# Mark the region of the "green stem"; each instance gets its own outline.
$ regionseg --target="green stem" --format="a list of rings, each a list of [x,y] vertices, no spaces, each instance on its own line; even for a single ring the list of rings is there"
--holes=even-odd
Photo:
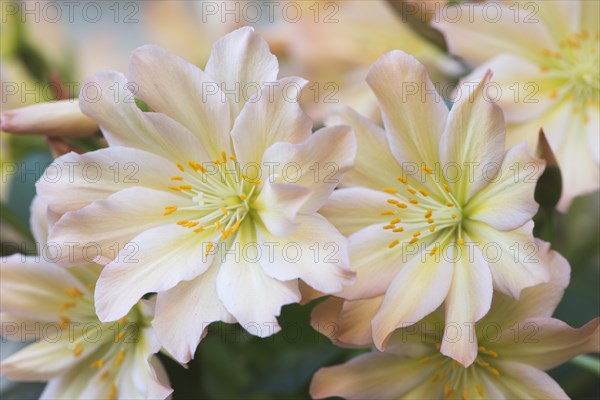
[[[583,369],[585,369],[599,376],[600,376],[600,358],[596,356],[588,355],[581,355],[571,360],[571,364],[572,363]]]

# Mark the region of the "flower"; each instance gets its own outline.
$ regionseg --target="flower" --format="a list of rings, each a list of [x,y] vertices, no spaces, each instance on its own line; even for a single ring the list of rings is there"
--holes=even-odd
[[[519,300],[499,293],[495,296],[490,312],[478,323],[474,333],[478,340],[477,358],[471,366],[465,367],[439,352],[443,335],[449,334],[442,331],[444,321],[442,309],[432,313],[415,326],[396,330],[385,352],[374,351],[359,356],[342,365],[319,369],[313,378],[310,391],[313,398],[336,396],[352,399],[373,398],[398,398],[419,399],[448,398],[538,398],[551,399],[568,397],[559,385],[543,371],[555,367],[580,354],[588,352],[600,352],[600,317],[577,329],[551,316],[559,302],[569,281],[570,269],[566,260],[557,253],[550,250],[547,242],[535,241],[550,270],[551,278],[549,282],[524,289]],[[359,326],[368,331],[370,317],[368,311],[357,314],[340,313],[340,299],[329,299],[313,310],[313,325],[325,333],[332,331],[330,327]],[[450,337],[472,334],[456,326]]]
[[[64,269],[51,261],[56,255],[51,244],[46,242],[47,228],[46,205],[37,197],[31,208],[31,226],[37,243],[42,251],[39,256],[28,256],[16,254],[6,258],[0,265],[0,274],[2,333],[3,338],[23,341],[35,338],[36,342],[3,360],[0,365],[3,374],[13,380],[34,381],[49,381],[41,398],[165,398],[171,393],[166,372],[153,354],[159,350],[160,346],[150,325],[152,305],[138,302],[128,314],[118,321],[109,323],[99,323],[93,304],[94,285],[101,269],[99,265],[85,265]]]
[[[504,152],[505,133],[502,113],[496,105],[485,100],[483,94],[489,73],[471,94],[458,99],[450,112],[430,81],[424,68],[415,58],[400,51],[392,51],[382,56],[371,68],[367,80],[380,103],[385,130],[348,108],[342,108],[327,123],[343,123],[354,127],[359,146],[354,169],[345,176],[342,189],[336,191],[321,212],[344,234],[349,235],[351,269],[357,272],[356,283],[340,292],[339,296],[352,300],[372,298],[386,293],[373,321],[373,340],[378,349],[384,349],[391,333],[398,327],[414,324],[445,302],[446,320],[463,324],[476,322],[486,314],[491,303],[493,288],[517,298],[522,289],[548,280],[548,274],[543,263],[527,263],[526,254],[536,258],[533,242],[531,219],[538,207],[533,198],[536,179],[543,170],[543,162],[530,157],[524,144]],[[462,340],[452,343],[444,340],[441,351],[466,365],[476,358],[477,345]]]
[[[82,112],[98,122],[110,147],[82,155],[68,154],[55,161],[62,176],[42,176],[36,187],[53,212],[63,215],[52,231],[51,241],[64,245],[79,243],[70,253],[66,248],[60,263],[70,266],[91,257],[86,250],[92,244],[99,250],[93,259],[104,264],[95,295],[96,308],[101,321],[114,321],[124,316],[145,293],[158,292],[154,325],[163,346],[180,361],[189,362],[208,324],[213,321],[238,322],[254,334],[265,337],[280,330],[276,317],[284,304],[299,302],[298,279],[321,291],[331,293],[352,282],[353,274],[348,270],[346,239],[316,211],[330,195],[342,174],[352,166],[356,143],[350,127],[324,128],[311,135],[311,120],[301,111],[295,96],[306,82],[298,77],[277,80],[278,66],[265,41],[250,28],[242,28],[223,37],[215,45],[204,71],[155,46],[140,47],[132,56],[128,78],[118,72],[101,72],[85,83],[80,98]],[[134,93],[156,112],[142,112],[131,99]],[[88,167],[97,167],[98,175],[89,177]],[[96,98],[95,93],[109,94]]]
[[[4,112],[0,117],[0,130],[5,132],[31,134],[38,134],[56,137],[62,136],[75,137],[90,136],[97,132],[98,128],[97,123],[81,113],[77,100],[64,100],[60,101],[47,103],[41,103]]]
[[[600,69],[600,23],[597,17],[600,12],[600,4],[595,1],[545,1],[524,3],[516,7],[500,3],[471,4],[460,7],[459,17],[449,22],[439,14],[434,24],[446,37],[450,51],[477,67],[465,80],[472,80],[488,69],[495,70],[494,82],[500,95],[496,97],[506,116],[508,140],[511,144],[526,140],[535,146],[539,129],[543,128],[559,163],[563,177],[563,193],[558,206],[559,210],[566,211],[574,197],[597,190],[600,182],[600,77],[597,73]],[[485,11],[493,8],[496,16],[491,22]]]

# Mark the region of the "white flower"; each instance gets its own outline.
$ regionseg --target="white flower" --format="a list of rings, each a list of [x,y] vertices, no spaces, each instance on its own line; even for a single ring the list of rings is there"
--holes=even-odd
[[[162,365],[153,354],[160,350],[160,346],[150,325],[152,312],[150,304],[140,303],[134,306],[128,314],[116,322],[101,323],[96,316],[93,301],[94,285],[101,269],[99,265],[86,265],[65,269],[49,261],[55,255],[46,244],[46,205],[37,197],[32,205],[32,229],[40,249],[45,249],[40,256],[11,255],[0,264],[0,275],[2,334],[3,338],[22,341],[35,339],[36,343],[32,344],[3,360],[0,365],[3,374],[13,380],[36,381],[49,381],[41,398],[103,398],[107,399],[126,398],[166,398],[172,391],[168,386],[168,379]]]
[[[349,235],[351,268],[358,273],[356,283],[340,292],[341,297],[354,300],[385,296],[373,321],[373,339],[378,348],[383,349],[394,329],[416,323],[444,302],[447,320],[461,324],[475,323],[487,313],[492,299],[493,288],[517,298],[522,289],[548,280],[548,273],[543,263],[527,262],[526,255],[536,256],[533,240],[531,219],[538,207],[533,198],[536,179],[543,170],[543,162],[530,157],[524,145],[504,151],[505,133],[502,113],[496,105],[485,100],[483,93],[489,73],[471,94],[461,97],[449,112],[419,61],[400,51],[392,51],[382,56],[371,68],[367,80],[380,103],[385,130],[349,109],[343,109],[328,122],[348,124],[354,128],[358,142],[356,167],[345,176],[342,189],[336,191],[321,212],[343,233]],[[441,351],[468,366],[476,358],[477,344],[461,340],[454,342],[444,341]]]
[[[96,289],[96,308],[101,321],[114,321],[124,316],[145,293],[158,292],[154,325],[164,347],[180,361],[188,362],[210,321],[238,322],[254,334],[265,337],[280,330],[276,318],[283,304],[299,302],[298,279],[321,291],[333,293],[352,281],[352,273],[348,270],[345,238],[317,212],[333,190],[341,174],[352,166],[356,143],[350,127],[324,128],[311,135],[312,124],[297,103],[295,94],[306,82],[298,77],[277,80],[278,66],[265,41],[250,28],[241,28],[217,41],[204,71],[159,48],[147,45],[136,50],[132,57],[128,77],[116,72],[100,72],[84,85],[80,99],[83,112],[98,122],[111,147],[83,155],[69,154],[56,160],[60,172],[73,168],[72,180],[66,172],[58,179],[43,176],[36,187],[54,212],[64,214],[53,230],[51,240],[66,246],[74,241],[80,243],[70,259],[66,248],[61,264],[72,265],[86,258],[85,244],[98,245],[97,262],[108,263],[103,270]],[[155,112],[141,112],[133,101],[131,90]],[[87,177],[90,165],[99,171],[98,179]],[[284,250],[290,246],[300,250],[288,257]],[[325,257],[326,245],[334,249],[334,257]]]
[[[566,260],[550,249],[548,243],[537,241],[541,256],[551,272],[551,280],[547,283],[524,289],[519,301],[500,293],[496,295],[490,311],[478,324],[474,333],[479,343],[475,362],[467,368],[440,353],[444,322],[442,309],[432,313],[415,326],[396,330],[385,352],[373,351],[355,358],[342,365],[319,369],[314,377],[311,386],[311,395],[315,398],[338,396],[351,399],[380,398],[432,399],[436,398],[493,399],[525,398],[563,399],[568,397],[559,385],[543,371],[553,368],[580,354],[588,352],[600,352],[600,317],[577,329],[551,317],[569,281],[570,269]],[[313,326],[326,334],[335,333],[334,339],[343,345],[348,338],[353,344],[368,336],[358,331],[368,331],[373,312],[353,301],[341,303],[340,299],[329,299],[313,310]],[[450,334],[452,338],[473,333],[457,326]],[[378,300],[370,299],[362,302],[373,302]]]
[[[450,52],[458,55],[477,68],[464,80],[472,81],[489,69],[494,70],[494,81],[501,96],[495,96],[506,116],[509,145],[527,140],[534,147],[537,140],[540,127],[542,127],[557,158],[563,177],[563,192],[558,208],[565,212],[574,197],[597,190],[600,185],[600,73],[600,3],[596,1],[544,1],[471,4],[460,6],[460,19],[444,20],[443,13],[437,16],[435,26],[445,34]]]

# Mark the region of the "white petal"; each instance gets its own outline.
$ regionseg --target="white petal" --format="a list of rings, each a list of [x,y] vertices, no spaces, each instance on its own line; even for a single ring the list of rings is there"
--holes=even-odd
[[[189,281],[181,282],[171,289],[158,294],[155,317],[152,324],[162,345],[176,359],[182,363],[188,363],[193,357],[197,347],[209,324],[214,321],[235,322],[235,320],[219,300],[216,289],[216,280],[219,269],[219,264],[211,266],[206,272]],[[179,329],[172,329],[175,325]]]
[[[162,225],[174,222],[182,218],[175,213],[164,217],[165,207],[170,205],[179,206],[191,204],[189,199],[174,193],[138,187],[134,187],[119,191],[105,199],[100,199],[77,211],[67,212],[53,228],[49,241],[61,247],[61,257],[56,261],[64,266],[70,266],[86,264],[95,262],[105,264],[113,260],[121,249],[132,239],[144,231]]]
[[[201,236],[175,224],[170,224],[153,228],[143,232],[130,241],[119,253],[116,259],[104,268],[96,285],[95,298],[96,310],[101,322],[116,320],[126,315],[144,294],[151,292],[159,292],[167,290],[173,287],[182,280],[190,280],[205,271],[211,263],[214,256],[210,252],[207,256],[205,243],[209,240],[208,236]]]
[[[210,159],[198,139],[194,135],[178,122],[163,114],[142,112],[133,99],[140,81],[129,82],[123,74],[116,72],[106,71],[98,73],[84,83],[81,93],[80,105],[83,113],[96,121],[100,126],[110,146],[122,146],[135,148],[163,156],[175,162],[185,162],[190,159],[200,159],[204,161]],[[167,74],[158,74],[153,77],[152,85],[156,85],[171,75]],[[163,98],[176,89],[171,88],[160,93]],[[92,86],[101,95],[86,94]],[[157,65],[161,65],[165,61],[161,60]],[[160,75],[160,79],[155,78]]]
[[[437,308],[444,300],[448,293],[452,279],[454,266],[452,261],[453,257],[439,256],[441,257],[427,255],[423,254],[414,257],[402,268],[391,283],[386,293],[382,305],[372,323],[374,344],[380,349],[385,348],[392,332],[397,328],[409,326],[416,323]],[[422,260],[423,255],[427,258]]]
[[[252,226],[243,223],[232,245],[233,249],[224,258],[217,277],[217,291],[219,298],[226,308],[247,331],[257,336],[264,337],[277,333],[281,329],[275,318],[280,314],[282,305],[299,302],[301,298],[296,280],[284,282],[272,278],[265,274],[258,261],[263,255],[257,254],[257,247],[251,243],[255,242],[251,230]]]
[[[263,159],[264,169],[271,165],[278,176],[278,182],[286,182],[308,187],[311,191],[311,197],[302,208],[302,212],[309,213],[317,211],[326,201],[340,181],[344,173],[352,168],[356,151],[356,141],[350,126],[337,126],[318,130],[304,142],[300,144],[282,143],[276,143],[266,150]]]
[[[48,209],[47,204],[40,198],[42,197],[36,195],[32,201],[30,208],[30,225],[32,233],[37,244],[43,246],[47,242],[48,232],[48,221],[47,217]]]
[[[546,373],[523,363],[503,360],[495,362],[501,373],[500,379],[494,379],[494,383],[506,398],[510,399],[519,398],[542,399],[568,399],[569,397],[558,384]]]
[[[0,364],[3,375],[5,375],[9,378],[15,380],[31,381],[48,380],[60,375],[73,366],[75,359],[72,352],[69,348],[69,344],[68,335],[62,335],[63,337],[57,342],[42,341],[29,345],[23,349],[3,360]]]
[[[500,230],[512,230],[521,226],[533,218],[538,209],[538,205],[534,198],[534,192],[539,176],[543,173],[545,164],[543,160],[531,157],[525,143],[510,149],[506,154],[497,175],[491,179],[487,186],[473,196],[470,202],[464,207],[463,212],[468,218],[484,222]]]
[[[291,77],[274,82],[267,86],[262,87],[252,100],[243,108],[235,122],[231,133],[237,159],[243,164],[261,162],[265,149],[277,142],[302,143],[312,134],[312,120],[301,110],[297,96],[308,81],[301,78]]]
[[[349,269],[347,241],[325,218],[317,214],[310,215],[298,214],[296,221],[299,227],[290,236],[283,238],[274,237],[267,230],[257,227],[257,243],[261,247],[263,254],[260,260],[260,264],[264,270],[270,277],[283,281],[299,278],[313,288],[324,293],[332,293],[340,291],[343,285],[347,285],[353,283],[353,275]],[[270,249],[274,250],[265,255],[265,250]],[[267,247],[270,243],[272,247]]]
[[[360,187],[353,187],[335,190],[331,195],[328,201],[318,212],[327,218],[343,235],[350,235],[370,225],[380,224],[388,220],[389,218],[380,214],[388,204],[389,195],[383,192]]]
[[[223,89],[227,96],[227,101],[231,110],[232,121],[238,116],[246,103],[256,92],[256,88],[261,86],[266,82],[275,82],[279,70],[277,59],[269,50],[267,42],[250,27],[243,27],[226,35],[213,44],[210,58],[205,68],[206,74]]]
[[[223,94],[208,74],[177,56],[157,46],[150,46],[146,45],[134,50],[129,66],[129,77],[131,81],[136,83],[138,91],[136,95],[146,102],[151,108],[158,112],[164,113],[182,125],[200,141],[211,160],[222,151],[230,152],[230,142],[229,131],[233,122],[230,118],[229,108]],[[202,154],[197,154],[193,159],[202,158]],[[166,132],[162,135],[172,134],[171,130]],[[183,147],[186,143],[181,143],[179,147]]]
[[[518,299],[522,289],[545,282],[549,281],[549,272],[546,265],[540,260],[544,255],[540,250],[532,235],[533,222],[528,223],[517,229],[510,231],[499,231],[484,223],[468,220],[463,225],[464,229],[480,249],[488,262],[493,279],[494,289]]]
[[[276,236],[284,237],[289,235],[299,226],[295,221],[296,215],[312,194],[308,188],[296,185],[285,183],[272,183],[270,179],[264,186],[254,203],[253,208],[257,213],[267,230]]]
[[[36,184],[37,193],[48,205],[51,210],[60,214],[70,211],[80,209],[95,200],[105,198],[118,191],[130,187],[142,186],[153,189],[163,190],[172,184],[170,177],[180,173],[175,164],[159,156],[140,150],[122,147],[113,147],[83,154],[69,153],[57,159],[46,170]]]
[[[432,165],[439,160],[438,145],[448,114],[448,110],[442,97],[438,94],[425,69],[415,58],[399,50],[395,50],[382,55],[371,67],[367,78],[367,82],[377,97],[382,111],[382,116],[392,153],[400,163],[410,162],[417,163],[420,170],[420,162]]]
[[[461,334],[457,341],[452,334],[445,335],[440,349],[442,354],[453,358],[467,367],[476,359],[478,351],[477,338],[475,332],[475,323],[481,319],[490,309],[493,291],[492,278],[488,265],[479,249],[474,249],[470,252],[465,245],[460,246],[461,253],[454,265],[454,272],[450,289],[445,302],[446,314],[445,322],[446,328],[454,331],[458,330]],[[465,235],[464,241],[470,242],[469,238]]]
[[[338,108],[326,119],[326,126],[345,125],[351,126],[355,133],[357,141],[357,151],[354,168],[345,174],[342,183],[345,187],[350,186],[358,186],[378,190],[391,185],[401,173],[401,169],[390,150],[384,130],[375,123],[359,114],[349,107],[342,106]]]
[[[466,85],[461,88],[462,95],[453,106],[448,117],[448,121],[441,139],[440,148],[442,166],[457,165],[462,173],[459,180],[449,183],[459,203],[464,204],[478,191],[485,186],[488,180],[494,178],[503,160],[505,141],[505,129],[502,111],[497,105],[485,99],[484,90],[491,75],[486,74],[474,91],[470,92]]]

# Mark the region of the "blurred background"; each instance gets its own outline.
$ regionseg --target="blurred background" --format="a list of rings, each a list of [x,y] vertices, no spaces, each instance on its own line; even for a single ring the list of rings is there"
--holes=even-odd
[[[212,43],[224,34],[240,26],[251,25],[268,40],[280,63],[280,76],[299,75],[311,81],[302,96],[303,105],[318,127],[329,109],[340,104],[347,104],[375,120],[379,120],[375,101],[364,82],[368,66],[387,50],[400,49],[412,54],[427,66],[433,80],[443,85],[452,85],[469,71],[462,62],[447,55],[442,36],[427,25],[427,16],[416,13],[401,15],[402,10],[415,10],[400,4],[420,2],[354,1],[310,1],[243,2],[185,1],[51,1],[1,2],[0,54],[1,112],[27,105],[78,96],[77,84],[98,70],[113,69],[126,71],[130,51],[143,44],[157,44],[201,67],[206,63]],[[337,348],[310,327],[309,319],[313,304],[284,306],[280,320],[283,330],[273,337],[261,339],[250,336],[237,326],[214,323],[187,369],[162,356],[175,391],[174,398],[250,398],[263,399],[308,398],[308,384],[313,373],[320,367],[340,363],[363,351]],[[571,283],[555,316],[577,328],[600,314],[600,196],[596,193],[576,200],[567,214],[539,215],[537,231],[571,262],[572,269]],[[35,192],[34,183],[56,154],[66,149],[86,151],[104,146],[100,134],[87,138],[49,140],[41,135],[12,135],[2,132],[0,136],[1,179],[0,192],[1,207],[0,230],[2,255],[35,250],[28,224],[30,204]],[[566,364],[549,372],[572,398],[599,398],[598,377],[583,359]],[[5,399],[36,398],[44,384],[10,382],[3,378],[0,384],[1,397]],[[22,345],[1,340],[1,358],[5,358]]]

